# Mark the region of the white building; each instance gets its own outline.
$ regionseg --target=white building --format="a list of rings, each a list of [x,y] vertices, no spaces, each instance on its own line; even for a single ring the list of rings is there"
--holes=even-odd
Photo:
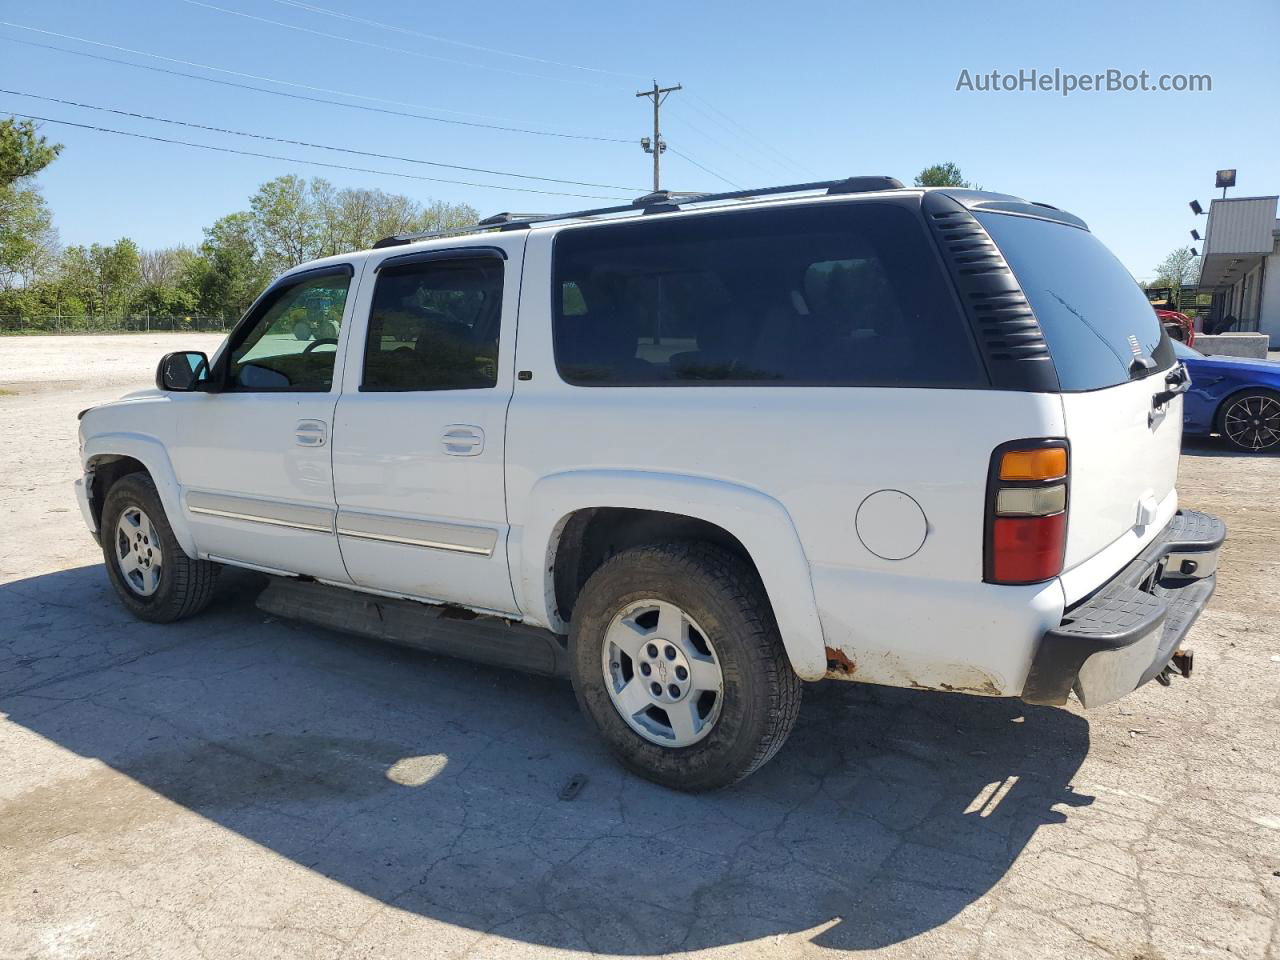
[[[1258,331],[1269,334],[1273,345],[1280,345],[1280,222],[1277,218],[1278,196],[1215,199],[1211,202],[1202,250],[1199,291],[1213,294],[1212,319],[1234,316],[1238,321],[1231,329],[1242,331]]]

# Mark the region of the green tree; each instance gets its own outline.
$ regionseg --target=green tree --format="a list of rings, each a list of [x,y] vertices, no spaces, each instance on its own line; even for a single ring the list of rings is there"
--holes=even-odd
[[[205,237],[196,256],[184,265],[179,286],[194,292],[200,313],[227,319],[238,317],[269,282],[273,273],[262,257],[255,239],[253,216],[248,212],[226,215],[204,231]]]
[[[192,263],[198,255],[191,248],[181,246],[141,252],[139,259],[139,284],[131,305],[132,312],[154,317],[173,317],[195,313],[199,305],[199,290],[190,280],[192,276]]]
[[[52,216],[41,194],[34,188],[18,189],[0,187],[0,290],[10,290],[30,285],[48,274],[56,264],[58,253],[58,236],[52,222]]]
[[[1155,268],[1155,278],[1150,286],[1157,287],[1171,287],[1174,305],[1180,306],[1182,286],[1189,284],[1198,276],[1200,261],[1189,246],[1177,248],[1169,253]]]
[[[250,212],[253,237],[263,260],[274,274],[321,255],[324,236],[317,219],[311,188],[304,179],[295,175],[286,175],[264,183],[250,200]],[[317,178],[320,184],[327,186],[327,182]]]
[[[19,121],[12,117],[0,121],[0,188],[13,186],[19,181],[33,176],[52,162],[62,150],[62,145],[49,143],[46,138],[40,136],[34,123],[30,121]]]
[[[456,228],[473,224],[479,219],[479,214],[468,204],[436,201],[425,206],[405,195],[392,194],[376,189],[348,188],[337,192],[334,198],[337,205],[337,220],[342,226],[336,237],[337,245],[331,252],[336,253],[369,248],[379,239],[401,233]]]
[[[58,282],[69,303],[79,303],[88,314],[100,316],[121,316],[127,313],[141,284],[140,258],[137,246],[129,238],[123,238],[111,245],[72,246],[64,249],[58,268]]]
[[[274,179],[262,185],[250,200],[249,220],[253,239],[263,260],[274,274],[308,260],[368,248],[381,237],[404,232],[453,228],[475,223],[479,215],[470,205],[437,201],[425,206],[408,196],[363,188],[336,189],[327,179],[317,178],[307,181],[292,175]]]
[[[29,180],[55,159],[62,148],[40,136],[33,122],[9,118],[0,120],[0,290],[9,290],[32,283],[47,271],[57,251],[57,237],[47,205],[36,187],[28,184]]]
[[[925,167],[915,178],[914,182],[916,186],[922,186],[933,187],[946,186],[970,189],[975,188],[973,184],[964,178],[958,165],[952,162],[944,162]]]

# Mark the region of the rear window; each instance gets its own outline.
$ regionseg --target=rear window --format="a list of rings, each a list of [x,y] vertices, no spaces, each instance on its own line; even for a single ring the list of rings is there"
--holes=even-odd
[[[1128,382],[1139,358],[1154,360],[1157,371],[1173,364],[1173,350],[1144,292],[1115,256],[1091,233],[1080,228],[1035,218],[979,212],[977,217],[1001,251],[1016,276],[1038,320],[1053,359],[1062,391],[1089,391]]]
[[[845,203],[645,220],[562,231],[555,242],[554,336],[557,364],[563,379],[579,385],[853,385],[975,387],[988,384],[970,334],[919,220],[908,210],[888,204]]]

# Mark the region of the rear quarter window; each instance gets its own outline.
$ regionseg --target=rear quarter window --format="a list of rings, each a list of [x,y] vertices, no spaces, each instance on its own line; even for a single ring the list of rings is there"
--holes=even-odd
[[[1175,361],[1171,345],[1144,292],[1116,257],[1091,232],[1077,227],[1026,216],[980,212],[976,215],[1011,267],[1040,325],[1056,369],[1061,390],[1075,392],[1102,389],[1130,381],[1135,359],[1146,358],[1155,361],[1155,371],[1167,368]]]
[[[656,218],[563,230],[555,240],[553,310],[555,356],[562,379],[581,386],[800,385],[945,387],[984,387],[989,383],[969,330],[921,221],[911,210],[891,204],[865,202],[824,204]]]

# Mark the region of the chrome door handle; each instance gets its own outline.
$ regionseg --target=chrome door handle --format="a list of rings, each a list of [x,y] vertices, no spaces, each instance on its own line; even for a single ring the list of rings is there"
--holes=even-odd
[[[323,446],[327,439],[327,427],[323,421],[306,419],[299,421],[295,429],[295,440],[298,445],[314,447]]]
[[[482,452],[484,445],[484,433],[482,429],[476,426],[461,424],[454,424],[446,427],[441,439],[446,454],[457,456],[476,456]]]

